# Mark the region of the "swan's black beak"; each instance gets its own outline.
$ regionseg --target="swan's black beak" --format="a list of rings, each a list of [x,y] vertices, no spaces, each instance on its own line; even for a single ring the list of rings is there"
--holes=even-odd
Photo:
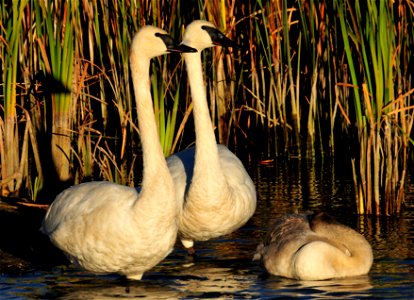
[[[202,26],[202,29],[207,31],[208,35],[209,34],[214,45],[216,45],[228,48],[229,47],[236,48],[238,47],[236,43],[228,38],[220,31],[216,28],[207,26]]]
[[[170,52],[176,52],[180,53],[185,52],[197,52],[197,50],[188,46],[181,44],[176,43],[170,35],[166,34],[157,33],[156,36],[162,39],[167,48],[167,51]]]
[[[169,51],[174,52],[181,52],[185,53],[190,52],[190,53],[197,52],[197,50],[196,49],[183,44],[176,44],[174,48],[175,49],[168,49]]]

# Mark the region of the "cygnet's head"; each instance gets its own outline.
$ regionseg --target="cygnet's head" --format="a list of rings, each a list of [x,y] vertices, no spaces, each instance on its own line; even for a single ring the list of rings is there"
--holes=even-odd
[[[131,53],[139,53],[140,55],[144,55],[149,58],[151,58],[172,52],[197,52],[197,50],[183,44],[177,44],[171,36],[165,31],[159,28],[149,25],[148,25],[141,28],[135,35],[132,41],[131,48]]]
[[[228,38],[210,22],[203,20],[195,20],[186,27],[184,35],[181,44],[197,49],[198,51],[202,51],[203,49],[215,46],[232,47],[236,46],[234,42]]]

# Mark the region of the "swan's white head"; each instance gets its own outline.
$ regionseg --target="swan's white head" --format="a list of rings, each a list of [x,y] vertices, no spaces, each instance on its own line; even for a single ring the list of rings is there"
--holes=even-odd
[[[148,25],[141,28],[136,34],[133,39],[131,46],[131,53],[141,53],[139,54],[148,57],[146,58],[151,58],[155,57],[172,52],[196,52],[197,50],[190,47],[186,45],[177,44],[171,36],[165,31],[159,28],[149,25]]]
[[[228,47],[236,46],[234,42],[228,38],[220,31],[210,22],[203,20],[195,20],[186,27],[184,35],[181,44],[197,49],[199,52],[207,48],[219,45],[219,46]]]

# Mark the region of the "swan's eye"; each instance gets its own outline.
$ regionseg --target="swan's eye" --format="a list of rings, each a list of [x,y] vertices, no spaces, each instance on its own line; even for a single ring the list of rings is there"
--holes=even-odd
[[[174,48],[174,47],[176,44],[171,36],[167,34],[163,34],[158,32],[158,33],[155,34],[155,36],[161,38],[165,45],[166,45],[167,49]]]
[[[172,37],[167,34],[156,33],[156,36],[161,38],[166,44],[174,44],[174,39],[173,41]]]
[[[189,47],[185,45],[178,45],[171,36],[167,34],[157,33],[156,32],[155,36],[159,37],[164,43],[169,53],[170,52],[180,52],[178,53],[187,52],[197,52],[197,50],[193,48]]]
[[[155,33],[155,36],[160,38],[164,41],[166,39],[168,39],[172,41],[172,38],[167,34],[163,34],[159,32]]]
[[[220,38],[225,35],[223,34],[216,28],[209,26],[203,25],[201,28],[207,32],[209,34],[213,41],[217,38]]]
[[[206,31],[209,35],[214,45],[218,45],[226,47],[234,47],[236,46],[234,42],[228,38],[220,31],[216,28],[209,26],[203,25],[201,28]]]
[[[217,30],[215,28],[210,26],[204,25],[200,28],[202,28],[204,30],[208,31],[212,29],[215,30]]]

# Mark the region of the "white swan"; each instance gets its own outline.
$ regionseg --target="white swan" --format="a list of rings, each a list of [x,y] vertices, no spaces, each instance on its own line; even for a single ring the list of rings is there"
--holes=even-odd
[[[149,71],[151,58],[171,52],[197,51],[188,47],[174,44],[172,38],[163,30],[150,26],[144,26],[135,36],[131,44],[130,62],[138,115],[143,155],[143,177],[141,191],[109,182],[92,182],[76,185],[60,193],[49,208],[42,224],[41,230],[50,237],[51,241],[66,254],[72,262],[89,271],[96,273],[120,273],[131,279],[140,280],[144,272],[153,267],[168,255],[172,249],[176,239],[178,227],[178,214],[182,205],[176,200],[174,184],[169,172],[160,144],[156,126],[150,89]]]
[[[206,97],[206,90],[204,84],[201,57],[201,50],[217,45],[230,46],[234,43],[225,36],[210,22],[198,20],[188,25],[185,31],[182,44],[197,49],[198,53],[184,54],[191,91],[196,138],[196,147],[178,153],[167,158],[168,165],[175,184],[178,198],[184,198],[184,205],[179,224],[179,235],[183,244],[191,254],[194,241],[203,241],[230,233],[244,225],[253,214],[256,208],[256,192],[254,184],[240,160],[223,145],[217,145]]]
[[[302,280],[323,280],[327,279],[363,275],[368,274],[373,262],[373,255],[371,246],[363,236],[349,227],[339,223],[325,213],[316,214],[297,214],[285,215],[274,224],[264,240],[258,247],[254,259],[261,261],[268,272],[275,275]]]

